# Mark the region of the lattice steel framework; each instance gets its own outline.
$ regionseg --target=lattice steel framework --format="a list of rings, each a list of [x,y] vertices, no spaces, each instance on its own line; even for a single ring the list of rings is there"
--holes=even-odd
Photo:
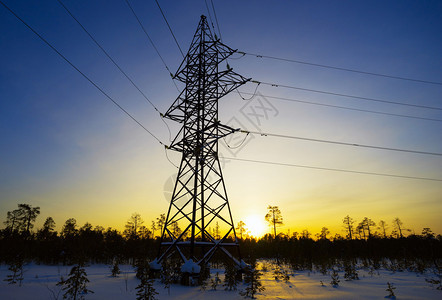
[[[239,248],[218,155],[218,140],[237,130],[220,123],[218,119],[218,100],[239,86],[250,80],[234,72],[227,64],[227,70],[220,70],[220,64],[236,51],[225,45],[212,35],[205,16],[202,16],[187,54],[174,77],[187,85],[166,113],[164,117],[183,124],[181,129],[170,145],[170,149],[182,152],[182,157],[175,185],[161,238],[161,244],[156,262],[159,263],[166,258],[178,254],[184,262],[190,259],[200,265],[205,264],[212,258],[216,251],[221,250],[237,264],[241,264]],[[218,236],[208,229],[218,227],[223,234]],[[177,230],[177,224],[181,227],[182,231]]]

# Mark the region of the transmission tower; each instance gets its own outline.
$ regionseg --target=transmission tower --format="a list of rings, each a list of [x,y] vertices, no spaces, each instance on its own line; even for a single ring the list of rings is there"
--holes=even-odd
[[[157,258],[154,262],[157,266],[165,259],[178,256],[185,262],[191,262],[200,266],[205,265],[217,251],[223,252],[237,264],[241,264],[239,248],[218,155],[218,140],[236,131],[231,127],[221,124],[218,118],[218,103],[219,99],[249,80],[234,72],[228,65],[223,71],[219,65],[236,51],[220,42],[211,32],[205,16],[202,16],[187,54],[174,77],[186,84],[185,88],[165,114],[164,117],[183,124],[169,148],[183,153],[161,238],[161,243]]]

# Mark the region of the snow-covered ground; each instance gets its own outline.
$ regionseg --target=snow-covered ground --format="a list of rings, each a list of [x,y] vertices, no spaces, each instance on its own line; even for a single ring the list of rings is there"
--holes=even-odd
[[[298,272],[290,272],[290,282],[278,281],[274,279],[272,265],[262,274],[261,281],[266,290],[257,295],[257,299],[382,299],[388,295],[387,289],[387,282],[393,283],[397,299],[442,299],[442,291],[437,289],[426,282],[425,278],[435,277],[432,273],[418,274],[410,272],[399,272],[393,273],[382,269],[371,276],[366,270],[358,270],[360,280],[350,281],[344,281],[343,272],[339,272],[340,282],[338,288],[330,285],[331,277],[317,272],[302,271]],[[66,278],[72,266],[57,266],[37,265],[32,263],[24,266],[24,279],[20,287],[19,284],[11,285],[2,280],[10,273],[5,265],[0,265],[0,299],[8,300],[19,299],[62,299],[61,287],[55,285],[62,277]],[[134,269],[129,265],[120,265],[121,273],[117,278],[110,277],[110,265],[95,264],[86,267],[87,276],[90,281],[87,287],[95,293],[85,295],[85,299],[136,299],[136,293],[135,289],[139,282],[135,275]],[[161,282],[157,279],[154,286],[159,293],[157,299],[209,299],[213,300],[222,299],[244,299],[238,292],[244,289],[244,284],[239,284],[237,291],[225,291],[223,286],[218,286],[217,290],[211,290],[210,282],[205,291],[201,291],[199,287],[189,287],[178,285],[172,285],[170,289],[170,296]],[[223,279],[224,270],[211,269],[212,278],[218,270],[221,279]],[[322,280],[324,286],[320,285]]]

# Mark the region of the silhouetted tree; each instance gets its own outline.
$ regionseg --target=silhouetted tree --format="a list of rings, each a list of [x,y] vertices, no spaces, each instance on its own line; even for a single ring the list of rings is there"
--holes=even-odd
[[[29,234],[34,225],[33,224],[40,213],[40,207],[32,207],[31,205],[27,204],[20,204],[18,205],[20,212],[21,210],[21,217],[24,227],[25,232]]]
[[[327,227],[322,227],[320,234],[318,235],[319,239],[325,240],[326,238],[327,240],[327,235],[331,233],[330,232]]]
[[[52,217],[47,217],[44,223],[42,228],[37,232],[37,237],[42,240],[46,240],[48,239],[55,238],[57,234],[55,231],[55,226],[56,226],[55,222]]]
[[[245,284],[247,285],[244,291],[241,291],[240,294],[245,297],[249,297],[256,300],[255,295],[259,292],[261,292],[265,290],[265,289],[260,281],[260,278],[262,274],[259,270],[256,269],[256,261],[253,261],[251,265],[247,268],[246,268],[244,280]]]
[[[15,284],[19,281],[20,287],[23,279],[23,269],[24,261],[22,257],[20,256],[16,256],[10,263],[10,267],[9,265],[8,269],[11,273],[12,274],[8,274],[4,280],[8,282],[8,284]]]
[[[148,276],[142,278],[140,284],[136,287],[137,293],[136,292],[137,298],[135,299],[140,300],[153,300],[157,299],[156,296],[159,293],[155,290],[154,285],[154,279],[149,279]]]
[[[160,236],[162,236],[163,230],[163,228],[165,224],[165,214],[160,214],[160,217],[155,220],[157,220],[156,222],[157,226],[160,231]]]
[[[378,224],[379,224],[379,230],[380,228],[383,235],[383,238],[386,238],[387,237],[386,230],[388,226],[387,225],[385,221],[384,220],[380,220]]]
[[[403,223],[400,219],[396,217],[393,221],[393,227],[394,227],[396,232],[398,236],[398,237],[403,238],[403,232],[402,234],[403,228]]]
[[[133,213],[130,218],[127,222],[125,226],[125,229],[124,234],[126,237],[127,238],[135,238],[138,236],[138,232],[139,228],[144,222],[141,217],[141,215],[137,213]]]
[[[18,231],[16,232],[20,231],[20,226],[22,225],[20,221],[21,215],[21,213],[19,209],[18,209],[11,211],[7,212],[7,216],[6,221],[4,221],[5,226],[6,224],[6,229],[11,232]]]
[[[351,240],[353,237],[353,232],[354,228],[353,226],[354,222],[352,218],[348,215],[347,215],[343,220],[344,227],[347,233],[347,237]]]
[[[89,281],[85,270],[83,264],[78,264],[72,268],[67,279],[65,281],[62,277],[62,280],[56,284],[63,287],[61,289],[65,292],[63,296],[64,299],[71,299],[75,300],[80,299],[84,299],[84,294],[91,293],[94,292],[86,288]]]
[[[76,219],[74,218],[69,218],[65,223],[62,228],[61,232],[61,236],[65,238],[75,236],[78,232],[77,228]]]
[[[151,226],[152,234],[152,238],[155,239],[155,232],[157,228],[156,226],[156,222],[154,221],[153,220]]]
[[[276,229],[277,226],[281,226],[283,224],[283,220],[281,212],[278,207],[279,206],[270,206],[269,204],[268,208],[268,212],[265,217],[265,219],[272,227],[273,225],[274,235],[275,240],[277,236]]]
[[[171,230],[173,234],[176,238],[180,235],[182,231],[180,227],[179,226],[177,221],[173,221],[171,225],[172,225],[172,230]]]
[[[237,230],[239,233],[241,241],[243,239],[243,235],[246,231],[246,227],[245,225],[246,225],[243,221],[239,221],[237,225],[236,231]]]

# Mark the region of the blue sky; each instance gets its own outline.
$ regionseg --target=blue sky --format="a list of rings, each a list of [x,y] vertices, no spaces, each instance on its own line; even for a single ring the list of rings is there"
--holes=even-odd
[[[2,139],[0,151],[0,221],[20,202],[42,207],[39,222],[52,215],[59,226],[68,218],[75,217],[80,224],[88,221],[95,225],[122,227],[131,213],[138,211],[147,222],[167,210],[168,179],[177,171],[167,160],[162,146],[117,108],[95,88],[4,8],[0,5],[0,115],[0,132]],[[220,1],[214,0],[223,43],[241,51],[391,75],[442,82],[441,2],[436,1]],[[381,218],[390,223],[394,217],[400,217],[405,225],[419,233],[423,226],[442,234],[442,182],[382,177],[242,162],[226,159],[224,173],[235,221],[254,215],[265,216],[267,204],[279,205],[286,220],[284,230],[299,231],[306,228],[316,232],[324,225],[341,234],[340,220],[348,214],[358,221],[367,216],[378,222]],[[239,122],[243,128],[250,130],[429,152],[442,153],[442,122],[387,116],[274,99],[265,96],[282,97],[331,105],[437,119],[442,119],[442,111],[372,102],[260,85],[257,91],[262,95],[247,103],[234,92],[220,102],[220,118],[225,124]],[[57,1],[3,1],[107,93],[164,142],[169,140],[168,130],[154,110],[72,19]],[[62,1],[160,110],[164,113],[179,94],[168,73],[124,1],[66,1]],[[242,147],[232,154],[222,143],[221,156],[319,167],[442,179],[442,157],[280,139],[255,135],[248,138]],[[246,56],[228,61],[235,71],[254,80],[413,104],[442,108],[442,86],[371,76]],[[132,5],[173,73],[180,65],[182,57],[154,1],[130,0]],[[188,48],[202,13],[207,15],[206,4],[202,1],[159,1],[183,50]],[[274,111],[266,118],[253,121],[246,114],[259,98],[271,103]],[[256,86],[251,82],[239,90],[253,94]],[[177,164],[180,159],[179,153],[169,153],[170,159]],[[173,137],[179,128],[168,121]],[[243,140],[236,136],[231,143]]]

